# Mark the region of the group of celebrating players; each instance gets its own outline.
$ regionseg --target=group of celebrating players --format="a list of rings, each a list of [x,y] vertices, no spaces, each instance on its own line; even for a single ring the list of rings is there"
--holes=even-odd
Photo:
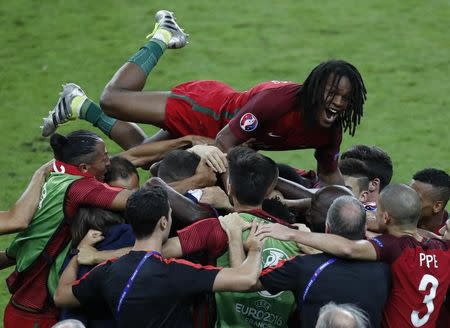
[[[82,88],[73,83],[65,84],[55,107],[44,120],[42,135],[49,138],[55,159],[37,170],[29,185],[12,209],[0,214],[0,231],[4,233],[20,232],[0,258],[0,268],[15,265],[15,270],[6,281],[12,297],[5,310],[4,327],[49,327],[65,324],[95,327],[336,327],[447,327],[450,323],[448,290],[450,282],[450,222],[445,208],[450,196],[450,176],[442,170],[428,167],[415,173],[410,184],[390,184],[393,168],[389,156],[377,146],[356,145],[340,155],[341,136],[347,131],[353,136],[362,117],[367,92],[362,78],[355,66],[341,60],[326,61],[314,68],[303,84],[284,81],[268,81],[240,93],[222,82],[201,80],[183,83],[166,92],[143,91],[147,78],[166,49],[183,48],[188,38],[170,11],[160,10],[155,16],[157,22],[148,42],[119,69],[105,88],[98,104],[86,96]],[[285,150],[314,148],[318,172],[297,169],[264,156],[257,150]],[[60,125],[76,118],[89,121],[125,150],[110,159],[103,140],[94,132],[79,130],[64,136],[55,132]],[[140,187],[136,167],[149,168],[153,176]],[[148,138],[136,123],[153,124],[162,130]]]

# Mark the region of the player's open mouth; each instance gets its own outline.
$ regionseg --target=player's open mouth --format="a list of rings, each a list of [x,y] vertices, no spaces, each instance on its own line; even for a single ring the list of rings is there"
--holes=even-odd
[[[336,109],[332,108],[326,108],[325,111],[326,118],[331,121],[332,120],[334,120],[339,113],[340,112]]]

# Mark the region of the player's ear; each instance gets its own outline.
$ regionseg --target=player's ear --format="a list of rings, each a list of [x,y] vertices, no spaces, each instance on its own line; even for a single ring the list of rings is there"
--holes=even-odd
[[[359,196],[359,198],[360,202],[365,203],[367,202],[369,193],[368,191],[362,191]]]
[[[160,227],[162,231],[163,229],[163,231],[167,229],[168,225],[168,220],[167,220],[166,216],[162,216],[159,221]]]
[[[89,168],[88,164],[84,163],[82,163],[78,165],[78,170],[83,173],[87,173]]]
[[[386,226],[390,224],[391,224],[392,220],[391,216],[386,212],[384,212],[383,215],[383,220],[386,225]]]
[[[443,210],[444,206],[443,201],[435,201],[432,208],[433,214],[436,214]]]
[[[369,181],[369,192],[374,192],[378,190],[379,192],[380,188],[380,182],[379,178],[375,178]]]

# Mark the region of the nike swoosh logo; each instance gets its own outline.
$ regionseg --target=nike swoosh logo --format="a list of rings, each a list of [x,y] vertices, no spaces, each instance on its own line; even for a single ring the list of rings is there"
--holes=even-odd
[[[269,131],[268,136],[276,138],[281,138],[282,136],[274,134],[275,133],[270,132]]]

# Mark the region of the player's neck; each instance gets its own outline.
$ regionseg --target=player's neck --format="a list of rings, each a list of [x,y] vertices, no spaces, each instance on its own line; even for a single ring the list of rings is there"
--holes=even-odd
[[[440,212],[436,214],[429,217],[422,217],[419,221],[418,226],[419,228],[433,232],[437,231],[442,225],[443,223],[444,215],[444,211],[440,211]]]
[[[377,190],[373,190],[375,191],[369,191],[366,202],[373,202],[377,204],[379,199],[379,191]]]
[[[162,239],[157,236],[152,236],[149,238],[139,239],[136,239],[135,243],[132,249],[134,251],[156,251],[160,253],[161,253],[162,247]]]
[[[238,201],[234,200],[234,205],[233,207],[236,212],[246,212],[254,210],[260,210],[262,209],[262,205],[261,204],[256,206],[241,204]]]
[[[417,228],[413,227],[395,226],[390,226],[392,227],[388,227],[388,233],[392,235],[398,237],[406,236],[410,236],[414,238],[418,241],[422,241],[423,237],[418,234]]]

